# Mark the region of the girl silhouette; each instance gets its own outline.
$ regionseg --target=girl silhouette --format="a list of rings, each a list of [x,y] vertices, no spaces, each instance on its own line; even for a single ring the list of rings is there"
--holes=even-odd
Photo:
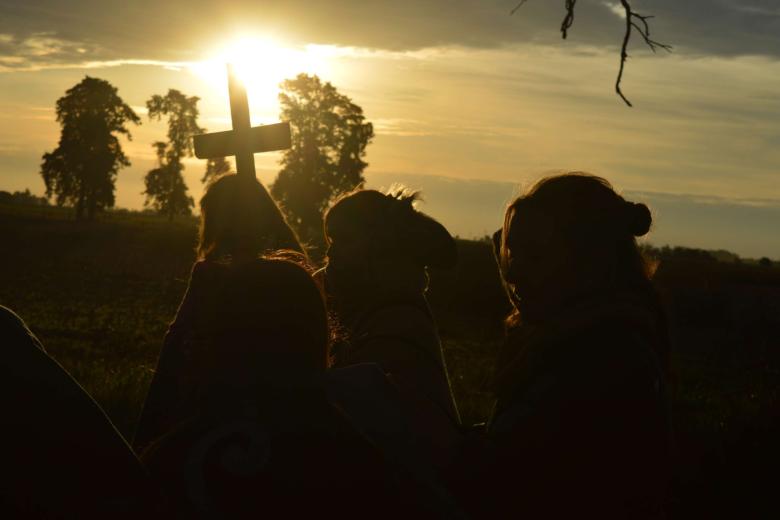
[[[670,356],[665,317],[651,281],[652,265],[644,259],[634,238],[648,233],[653,218],[645,204],[629,202],[617,194],[606,180],[579,172],[543,179],[507,208],[503,228],[493,237],[500,271],[514,308],[507,321],[507,337],[497,365],[495,406],[488,425],[485,445],[468,471],[476,488],[483,490],[477,509],[482,516],[500,516],[512,511],[535,517],[657,518],[663,515],[669,442],[664,380]]]
[[[330,340],[328,317],[323,296],[307,269],[288,260],[271,258],[221,265],[220,286],[213,292],[214,308],[213,324],[188,343],[187,368],[192,377],[181,405],[187,415],[147,449],[141,457],[181,518],[245,518],[272,517],[309,518],[333,510],[342,518],[398,518],[402,502],[409,498],[396,483],[405,481],[385,461],[380,451],[354,427],[346,415],[329,401],[325,381]]]
[[[186,416],[187,387],[192,378],[186,367],[189,354],[187,345],[191,338],[207,333],[219,324],[215,322],[215,295],[221,285],[226,266],[250,262],[265,254],[282,250],[294,251],[304,261],[304,250],[293,231],[286,222],[280,210],[263,186],[255,179],[229,174],[219,177],[209,184],[201,201],[201,218],[196,262],[193,267],[188,287],[176,315],[167,332],[155,372],[136,431],[133,445],[138,452]]]

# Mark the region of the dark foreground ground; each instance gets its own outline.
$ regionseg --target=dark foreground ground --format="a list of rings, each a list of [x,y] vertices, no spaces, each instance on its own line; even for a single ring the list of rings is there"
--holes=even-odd
[[[40,338],[49,352],[94,396],[125,435],[131,436],[153,370],[163,334],[185,289],[194,253],[196,221],[189,219],[171,223],[148,215],[112,213],[93,223],[74,222],[66,212],[53,208],[0,206],[0,303],[17,311]],[[780,485],[780,267],[720,261],[696,251],[663,251],[656,280],[670,311],[676,379],[672,402],[677,447],[673,515],[678,518],[751,517],[774,518],[780,511],[775,495]],[[490,407],[489,383],[493,361],[501,342],[501,320],[507,309],[487,242],[460,241],[460,265],[453,271],[432,273],[430,299],[439,323],[456,396],[466,422],[483,421]]]

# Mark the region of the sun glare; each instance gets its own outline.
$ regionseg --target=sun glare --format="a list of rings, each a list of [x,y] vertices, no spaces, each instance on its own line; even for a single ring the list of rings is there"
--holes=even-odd
[[[293,78],[300,73],[328,76],[328,49],[322,46],[310,45],[296,48],[283,45],[270,37],[242,37],[236,39],[223,47],[211,57],[203,61],[193,63],[190,67],[194,74],[227,98],[226,63],[233,63],[240,78],[246,85],[252,113],[263,119],[275,119],[278,115],[278,102],[279,84],[286,79]]]

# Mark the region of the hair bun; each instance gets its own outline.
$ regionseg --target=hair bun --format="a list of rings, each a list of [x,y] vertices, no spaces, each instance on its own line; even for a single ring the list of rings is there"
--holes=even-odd
[[[627,202],[627,210],[628,229],[634,236],[639,237],[644,236],[650,229],[652,222],[652,216],[648,207],[642,203],[637,203]]]

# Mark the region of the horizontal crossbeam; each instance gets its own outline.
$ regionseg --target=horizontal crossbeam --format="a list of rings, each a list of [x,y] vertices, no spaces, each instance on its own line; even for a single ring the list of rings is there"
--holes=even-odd
[[[239,133],[232,130],[194,136],[194,151],[197,158],[202,159],[209,159],[219,157],[226,157],[236,155],[246,150],[255,153],[283,150],[291,147],[291,139],[290,126],[288,122],[258,126]],[[240,138],[246,131],[246,143],[242,142]]]

